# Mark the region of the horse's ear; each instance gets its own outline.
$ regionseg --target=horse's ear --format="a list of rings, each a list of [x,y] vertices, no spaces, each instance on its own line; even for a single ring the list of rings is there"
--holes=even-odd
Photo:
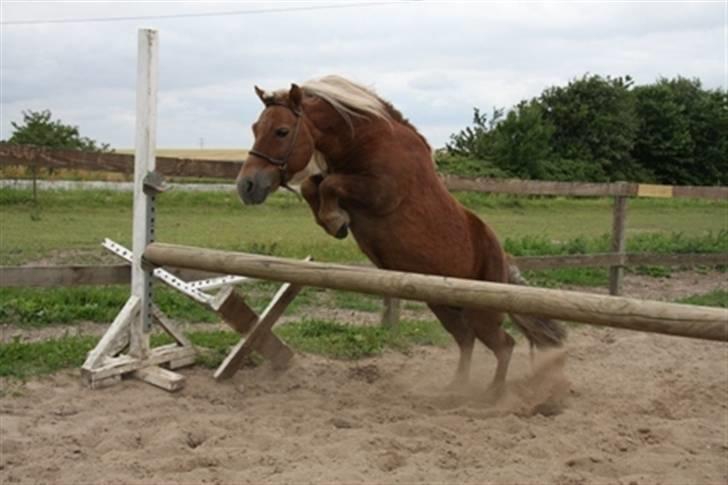
[[[294,112],[300,112],[302,108],[303,90],[296,84],[292,82],[289,94],[288,99],[290,107]]]
[[[262,89],[255,85],[254,88],[257,95],[263,103],[266,106],[269,102],[269,95]]]

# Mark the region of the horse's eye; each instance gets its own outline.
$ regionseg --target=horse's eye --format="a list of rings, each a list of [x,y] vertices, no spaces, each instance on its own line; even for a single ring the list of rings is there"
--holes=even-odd
[[[282,138],[287,136],[289,132],[289,129],[283,127],[281,128],[276,129],[275,134],[276,132],[276,136]]]

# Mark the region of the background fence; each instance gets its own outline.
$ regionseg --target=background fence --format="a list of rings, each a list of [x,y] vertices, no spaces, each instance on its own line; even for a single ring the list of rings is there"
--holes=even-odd
[[[626,254],[625,249],[625,226],[628,208],[627,200],[631,197],[652,197],[669,198],[686,197],[724,200],[728,199],[728,187],[672,186],[623,182],[605,183],[561,182],[508,179],[471,179],[443,174],[443,180],[449,190],[526,195],[546,195],[580,197],[614,197],[611,253],[580,255],[524,257],[513,258],[523,270],[538,270],[562,267],[610,267],[610,294],[620,294],[624,266],[671,265],[684,266],[728,264],[728,253],[694,254]],[[98,171],[120,173],[133,176],[134,155],[114,153],[95,153],[61,149],[51,149],[1,143],[0,148],[0,167],[15,166],[38,168]],[[95,266],[0,267],[0,287],[25,286],[41,287],[87,285],[120,284],[129,282],[129,268],[125,265],[103,265]],[[166,176],[234,179],[239,172],[242,162],[169,157],[157,157],[157,171]],[[196,277],[209,276],[197,273]],[[191,279],[192,275],[186,275],[185,279]]]

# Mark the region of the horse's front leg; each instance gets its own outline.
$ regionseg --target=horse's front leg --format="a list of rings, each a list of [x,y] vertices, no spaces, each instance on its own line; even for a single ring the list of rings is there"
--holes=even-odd
[[[342,208],[339,203],[342,196],[348,194],[341,175],[329,175],[318,185],[318,196],[317,207],[311,206],[316,212],[317,222],[331,235],[339,239],[345,238],[348,234],[348,229],[350,222],[349,214]],[[351,179],[347,182],[351,185]]]
[[[327,226],[318,215],[321,210],[321,193],[320,188],[321,184],[324,180],[324,176],[320,174],[316,174],[309,177],[301,183],[301,195],[311,208],[311,212],[313,212],[313,216],[317,224],[322,227],[328,232]],[[345,237],[346,233],[342,235]]]
[[[388,179],[362,175],[330,174],[319,185],[320,204],[318,211],[318,219],[320,223],[328,233],[338,238],[346,237],[351,220],[348,212],[341,207],[340,203],[350,204],[366,210],[372,214],[382,216],[394,210],[399,204],[401,196],[396,189],[396,184]]]

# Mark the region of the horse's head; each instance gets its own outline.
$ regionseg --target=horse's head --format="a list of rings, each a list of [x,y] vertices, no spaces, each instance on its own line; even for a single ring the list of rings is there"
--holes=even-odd
[[[299,172],[306,168],[314,153],[315,147],[313,137],[305,121],[302,105],[303,93],[299,86],[292,84],[288,92],[267,93],[256,86],[255,90],[265,107],[258,119],[252,126],[255,139],[254,144],[237,178],[236,184],[239,196],[245,204],[259,204],[265,201],[267,196],[281,186],[284,186]]]

